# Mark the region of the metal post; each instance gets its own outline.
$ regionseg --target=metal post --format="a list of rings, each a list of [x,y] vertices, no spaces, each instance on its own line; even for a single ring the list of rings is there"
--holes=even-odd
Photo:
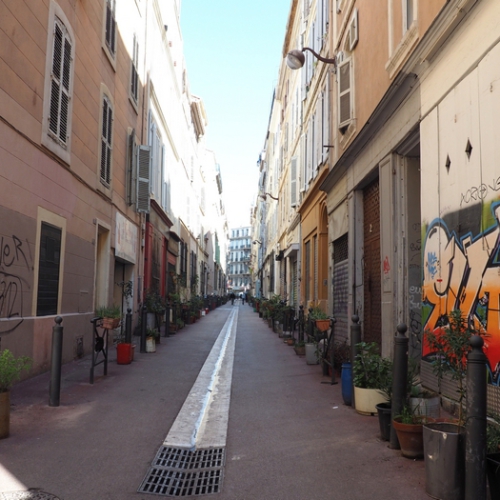
[[[144,304],[141,311],[141,327],[140,348],[140,352],[145,354],[146,350],[146,342],[147,320],[147,308]]]
[[[61,368],[62,362],[63,327],[61,325],[62,321],[62,317],[58,316],[55,319],[56,326],[53,326],[52,341],[51,373],[49,393],[49,406],[57,407],[60,403]]]
[[[170,302],[169,301],[166,303],[165,330],[165,337],[170,337],[170,310],[171,310],[170,306]]]
[[[479,335],[472,335],[470,342],[472,349],[467,358],[466,399],[466,411],[467,419],[465,427],[466,450],[465,459],[465,500],[486,500],[486,475],[485,471],[486,465],[486,398],[487,389],[486,385],[485,368],[488,361],[483,351],[484,341]]]
[[[354,373],[354,362],[357,356],[359,350],[357,346],[361,341],[361,327],[359,323],[359,316],[353,315],[351,319],[353,323],[351,326],[351,365]],[[354,375],[352,378],[352,401],[351,406],[355,407],[354,382]]]
[[[407,327],[404,323],[397,326],[397,334],[394,338],[393,380],[392,392],[391,415],[392,419],[401,414],[406,401],[407,391],[408,365],[408,349],[409,339],[406,335]],[[389,447],[393,449],[400,449],[400,445],[395,430],[391,424],[390,437],[390,442]]]
[[[335,385],[338,383],[335,379],[334,355],[334,330],[336,321],[336,317],[331,317],[330,322],[331,326],[330,343],[329,341],[330,349],[330,360],[332,372],[332,376],[331,385]]]
[[[131,343],[132,341],[132,312],[131,308],[128,308],[127,311],[125,319],[125,342],[127,343]]]

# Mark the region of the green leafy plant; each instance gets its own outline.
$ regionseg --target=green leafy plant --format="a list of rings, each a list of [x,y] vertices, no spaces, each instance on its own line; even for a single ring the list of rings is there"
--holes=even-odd
[[[164,301],[161,295],[156,291],[150,291],[146,293],[144,303],[148,312],[156,314],[161,314],[165,312],[165,306]]]
[[[318,306],[313,306],[309,311],[309,319],[316,320],[322,320],[329,319],[329,316]]]
[[[419,424],[423,423],[424,418],[422,416],[418,415],[415,414],[408,405],[404,405],[401,414],[398,416],[401,423],[409,425]]]
[[[19,379],[22,371],[30,368],[32,360],[28,357],[22,356],[16,358],[9,349],[4,349],[0,354],[0,392],[5,392],[9,391],[15,381]]]
[[[427,344],[430,350],[434,353],[432,363],[433,370],[438,379],[438,386],[440,394],[441,392],[441,383],[445,374],[449,374],[452,380],[457,381],[458,403],[458,415],[459,425],[463,425],[464,421],[463,410],[463,403],[466,392],[465,381],[467,361],[467,356],[471,350],[470,341],[471,336],[475,334],[482,334],[469,325],[469,321],[462,313],[459,309],[455,309],[448,315],[448,324],[437,331],[426,331],[424,340]]]
[[[116,319],[121,318],[122,315],[120,306],[116,305],[111,305],[113,306],[99,306],[96,310],[96,316],[104,318],[109,318]]]
[[[151,337],[155,339],[155,340],[159,339],[160,335],[160,334],[157,329],[148,327],[146,330],[146,337]]]
[[[384,392],[389,399],[392,397],[392,361],[387,358],[382,358],[379,352],[379,346],[374,342],[369,343],[361,342],[356,345],[358,352],[353,364],[353,380],[355,387],[364,388],[378,389]]]
[[[500,453],[500,420],[496,417],[487,417],[487,453]]]

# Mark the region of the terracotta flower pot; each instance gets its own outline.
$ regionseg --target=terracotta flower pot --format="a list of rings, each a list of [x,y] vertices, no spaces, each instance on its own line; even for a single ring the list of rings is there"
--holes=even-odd
[[[330,320],[328,319],[323,319],[319,320],[315,320],[316,326],[316,328],[322,332],[323,332],[327,331],[330,326]]]
[[[424,457],[423,438],[423,426],[424,418],[416,423],[405,424],[401,422],[401,417],[396,417],[393,421],[393,426],[396,432],[401,449],[402,455],[407,458],[415,459]]]

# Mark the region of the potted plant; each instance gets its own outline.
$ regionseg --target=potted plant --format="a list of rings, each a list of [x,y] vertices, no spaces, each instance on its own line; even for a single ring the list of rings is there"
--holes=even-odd
[[[392,373],[392,364],[390,360],[386,358],[382,358],[379,352],[379,346],[374,342],[369,343],[361,342],[357,344],[358,353],[353,364],[353,379],[355,408],[358,413],[368,415],[375,415],[377,411],[376,405],[388,401],[388,397],[383,388],[387,383],[388,378]]]
[[[112,330],[118,327],[120,323],[122,314],[120,306],[116,305],[110,306],[99,306],[96,310],[96,316],[103,318],[101,326],[106,329]]]
[[[294,346],[294,350],[297,355],[300,356],[305,356],[305,342],[303,341],[299,342],[296,342]]]
[[[418,459],[423,458],[424,454],[423,443],[423,424],[429,421],[429,417],[422,416],[414,413],[408,404],[403,407],[401,415],[395,417],[392,423],[396,432],[401,450],[402,456],[411,459]]]
[[[8,437],[10,426],[10,390],[14,382],[19,379],[22,371],[28,369],[31,365],[31,359],[25,356],[15,357],[10,350],[4,349],[0,354],[0,439]]]
[[[318,306],[313,306],[309,311],[309,319],[313,320],[317,329],[321,332],[325,332],[329,329],[330,325],[330,317]]]
[[[159,339],[159,331],[154,328],[147,327],[146,332],[146,352],[156,352],[156,343]]]
[[[454,309],[448,316],[443,318],[444,326],[424,332],[424,341],[432,354],[432,364],[433,370],[438,379],[438,386],[440,394],[443,376],[447,376],[457,383],[458,405],[458,418],[453,422],[433,422],[424,424],[423,433],[426,476],[426,491],[428,495],[438,499],[459,499],[463,497],[464,491],[465,451],[463,403],[465,396],[465,383],[467,356],[471,349],[470,338],[473,334],[482,334],[473,327],[472,321],[465,317],[459,309]],[[443,477],[449,478],[446,482],[441,481]]]
[[[487,422],[487,439],[486,462],[486,470],[489,486],[491,499],[500,498],[500,420],[496,417],[488,417]]]

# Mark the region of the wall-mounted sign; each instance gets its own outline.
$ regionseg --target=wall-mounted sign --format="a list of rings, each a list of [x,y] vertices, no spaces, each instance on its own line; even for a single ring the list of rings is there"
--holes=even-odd
[[[135,264],[137,260],[138,232],[138,228],[121,214],[117,211],[116,215],[115,248],[115,256],[124,260],[130,263]]]

